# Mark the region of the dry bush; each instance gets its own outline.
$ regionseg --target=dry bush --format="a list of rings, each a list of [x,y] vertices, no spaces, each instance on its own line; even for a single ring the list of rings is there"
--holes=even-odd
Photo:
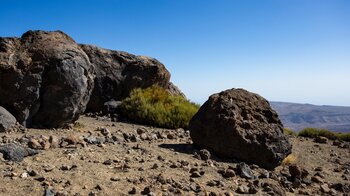
[[[289,155],[283,159],[282,164],[282,166],[287,166],[293,164],[295,164],[297,161],[297,157],[293,154],[291,154]]]

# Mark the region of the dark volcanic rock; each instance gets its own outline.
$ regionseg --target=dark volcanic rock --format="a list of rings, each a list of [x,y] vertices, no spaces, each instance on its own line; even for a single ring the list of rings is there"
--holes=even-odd
[[[93,88],[93,70],[88,57],[80,47],[74,40],[62,32],[28,31],[20,38],[0,38],[0,105],[5,107],[16,117],[17,121],[26,126],[45,127],[61,127],[76,120],[82,112],[84,112],[90,95]]]
[[[299,179],[303,179],[310,173],[307,170],[295,164],[293,164],[289,166],[289,172],[292,178],[294,179],[298,178]]]
[[[16,118],[11,114],[4,108],[0,106],[0,132],[3,132],[10,129],[15,126],[16,122]]]
[[[54,196],[55,195],[55,191],[50,187],[46,187],[48,188],[45,188],[44,196]]]
[[[103,107],[105,102],[112,100],[119,101],[128,96],[134,88],[146,88],[154,85],[158,85],[167,89],[171,93],[177,95],[183,95],[179,89],[169,81],[170,79],[170,74],[163,64],[154,58],[143,56],[137,56],[126,52],[109,50],[89,45],[80,45],[81,47],[89,57],[90,61],[94,68],[96,75],[94,88],[86,111],[95,112],[100,111]]]
[[[10,161],[20,162],[27,156],[32,156],[39,153],[38,152],[38,151],[27,148],[14,144],[8,144],[4,145],[1,145],[0,148],[0,153],[4,154],[3,155],[3,158]]]
[[[41,31],[29,31],[20,38],[0,38],[0,104],[16,117],[17,121],[27,127],[51,128],[64,126],[75,121],[83,111],[99,112],[106,109],[108,113],[117,112],[119,102],[130,94],[134,88],[145,88],[155,85],[165,88],[172,94],[184,96],[178,88],[170,82],[170,74],[163,64],[151,57],[133,55],[125,52],[108,50],[88,45],[78,45],[72,38],[60,31],[51,32]]]
[[[239,174],[242,178],[250,179],[254,179],[255,177],[252,171],[248,165],[243,162],[241,162],[241,163],[237,165],[237,170]]]
[[[283,126],[276,113],[270,106],[267,100],[260,96],[242,89],[230,89],[217,94],[211,95],[190,122],[190,134],[194,144],[201,148],[205,148],[216,155],[227,158],[234,158],[246,162],[256,164],[267,169],[272,169],[279,165],[286,156],[291,153],[291,145],[283,133]]]
[[[208,150],[204,149],[203,149],[199,151],[199,154],[202,160],[209,160],[211,156],[210,152]]]

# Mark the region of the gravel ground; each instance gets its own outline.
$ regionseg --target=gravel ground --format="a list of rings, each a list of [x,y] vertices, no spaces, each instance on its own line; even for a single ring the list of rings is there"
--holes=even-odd
[[[234,160],[224,160],[212,155],[206,150],[198,150],[193,147],[188,131],[181,129],[171,130],[111,121],[106,117],[92,117],[82,116],[76,124],[70,128],[54,130],[24,129],[8,133],[0,133],[1,138],[2,156],[0,163],[0,195],[127,195],[131,194],[138,195],[238,195],[242,194],[263,195],[346,195],[350,190],[350,148],[348,143],[327,141],[323,143],[317,143],[310,139],[290,137],[293,147],[293,157],[289,161],[293,163],[277,167],[274,171],[268,171],[255,165],[247,165]],[[30,152],[34,149],[36,153],[8,154],[8,144],[25,147],[25,152]],[[19,162],[7,160],[13,156],[23,160]]]

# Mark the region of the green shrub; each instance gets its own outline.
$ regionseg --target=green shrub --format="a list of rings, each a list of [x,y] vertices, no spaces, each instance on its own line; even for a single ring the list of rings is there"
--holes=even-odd
[[[305,137],[314,138],[320,136],[326,137],[327,138],[331,140],[336,140],[350,141],[350,133],[337,133],[329,130],[323,129],[310,128],[306,128],[304,129],[298,133],[298,136]]]
[[[283,128],[283,132],[285,135],[289,135],[296,136],[297,134],[293,131],[292,130],[287,128]]]
[[[345,141],[350,142],[350,133],[341,133],[338,135],[338,139],[341,140]]]
[[[157,86],[153,86],[146,89],[136,89],[131,92],[130,96],[122,101],[121,108],[123,114],[130,120],[137,123],[145,124],[167,128],[188,128],[189,122],[194,115],[199,109],[199,105],[193,103],[181,96],[174,96],[172,95],[162,88]]]
[[[320,131],[319,129],[318,136],[322,136],[332,140],[338,139],[337,138],[339,134],[325,129],[321,129]]]
[[[318,129],[314,128],[306,128],[302,130],[298,133],[298,136],[304,137],[313,138],[317,137],[319,134]]]

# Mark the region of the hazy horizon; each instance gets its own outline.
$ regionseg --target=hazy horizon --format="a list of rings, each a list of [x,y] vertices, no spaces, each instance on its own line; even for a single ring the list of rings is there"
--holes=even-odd
[[[62,30],[79,43],[92,44],[109,49],[126,51],[134,54],[154,57],[163,63],[172,75],[171,79],[186,95],[189,99],[202,104],[211,94],[232,88],[243,88],[259,94],[269,100],[275,101],[323,105],[350,106],[350,1],[343,0],[277,1],[270,0],[262,1],[211,1],[187,0],[169,1],[164,0],[150,1],[137,0],[133,1],[118,0],[112,1],[69,1],[65,0],[56,2],[40,0],[36,1],[3,1],[0,10],[0,37],[20,36],[28,30]]]

